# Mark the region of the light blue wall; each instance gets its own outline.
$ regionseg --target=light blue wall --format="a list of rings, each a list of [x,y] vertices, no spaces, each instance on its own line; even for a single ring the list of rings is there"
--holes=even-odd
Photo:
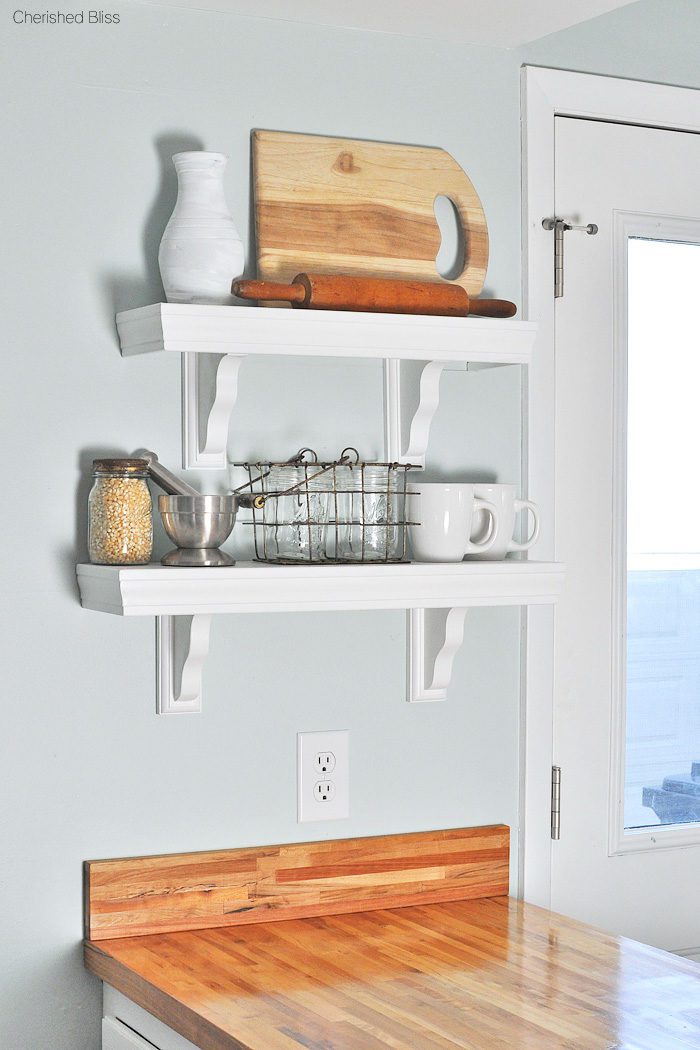
[[[175,197],[168,157],[178,149],[204,147],[230,153],[227,193],[239,229],[248,225],[249,130],[264,127],[441,145],[467,169],[482,196],[492,236],[488,291],[519,300],[519,62],[523,60],[595,69],[632,75],[675,80],[676,51],[688,55],[684,32],[663,51],[653,19],[662,9],[693,17],[692,4],[643,2],[624,11],[646,53],[631,59],[611,36],[606,18],[518,53],[136,4],[119,4],[120,26],[13,27],[10,4],[5,11],[2,231],[4,250],[3,446],[6,450],[2,657],[5,687],[0,745],[0,937],[0,1047],[4,1050],[94,1050],[98,1045],[99,987],[81,965],[81,863],[85,858],[220,847],[311,837],[368,834],[517,820],[518,615],[509,609],[472,612],[447,704],[405,705],[404,617],[396,612],[216,619],[200,718],[158,719],[154,714],[153,624],[81,611],[72,566],[84,556],[87,468],[93,455],[151,446],[172,466],[179,461],[179,361],[155,357],[121,360],[115,338],[113,311],[160,299],[156,246]],[[369,456],[380,452],[381,371],[374,363],[247,362],[229,450],[233,456],[283,454],[307,443],[329,454],[352,442]],[[520,372],[505,369],[446,375],[430,456],[430,469],[477,471],[504,481],[518,480]],[[351,819],[344,824],[295,824],[295,733],[322,728],[350,728],[352,737]]]
[[[639,0],[634,3],[580,25],[543,38],[521,49],[518,53],[522,61],[535,64],[691,87],[700,87],[700,4],[695,0]]]
[[[80,610],[74,580],[75,554],[84,559],[87,468],[94,454],[151,445],[174,467],[179,463],[179,361],[156,356],[121,360],[115,339],[114,310],[160,300],[156,247],[175,197],[169,155],[183,147],[202,146],[230,153],[227,195],[240,230],[248,228],[249,130],[257,126],[440,145],[453,152],[482,192],[494,242],[488,287],[507,297],[518,297],[518,70],[512,54],[136,4],[119,6],[120,26],[22,27],[5,23],[3,188],[4,310],[3,446],[12,457],[5,483],[7,528],[2,583],[4,603],[1,758],[0,1043],[2,1050],[92,1050],[98,1045],[99,983],[83,972],[81,958],[81,862],[91,858],[517,820],[518,616],[512,610],[474,612],[447,704],[405,704],[405,620],[398,612],[216,619],[201,718],[157,719],[154,713],[154,625],[149,619],[124,620]],[[374,363],[247,362],[230,453],[284,455],[307,443],[328,454],[355,443],[369,456],[381,453],[381,369]],[[519,374],[516,368],[448,375],[430,459],[450,469],[477,467],[505,480],[518,479]],[[297,730],[350,729],[352,757],[350,821],[320,825],[296,825],[295,738]]]

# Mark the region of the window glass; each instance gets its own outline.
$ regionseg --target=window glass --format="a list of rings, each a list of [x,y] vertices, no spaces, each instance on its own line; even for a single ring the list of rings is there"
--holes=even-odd
[[[700,298],[700,245],[630,237],[628,247],[627,592],[627,674],[625,804],[625,829],[700,821],[700,331],[697,308]]]

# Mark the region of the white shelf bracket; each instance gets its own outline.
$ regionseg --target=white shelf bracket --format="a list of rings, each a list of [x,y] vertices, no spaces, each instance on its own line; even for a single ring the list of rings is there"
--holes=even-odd
[[[164,615],[156,617],[157,681],[157,714],[196,713],[201,712],[202,673],[209,649],[211,614],[197,614],[190,616],[176,616]]]
[[[431,424],[439,403],[440,382],[444,369],[451,366],[443,361],[416,362],[390,359],[385,361],[384,378],[385,430],[385,455],[388,462],[408,462],[424,467]],[[412,702],[441,701],[446,699],[454,659],[463,641],[465,609],[410,609],[407,614],[408,688],[407,701]],[[457,364],[456,368],[465,369],[465,364]]]
[[[440,379],[447,363],[443,361],[402,361],[395,359],[386,359],[384,371],[385,444],[386,459],[390,462],[410,462],[424,467],[430,430],[439,402]]]
[[[446,609],[411,609],[408,614],[408,703],[445,701],[451,678],[454,660],[463,642],[466,607]]]
[[[244,357],[230,354],[219,355],[194,352],[183,352],[182,360],[183,469],[225,469],[227,465],[227,441],[230,417],[238,395],[238,373]]]

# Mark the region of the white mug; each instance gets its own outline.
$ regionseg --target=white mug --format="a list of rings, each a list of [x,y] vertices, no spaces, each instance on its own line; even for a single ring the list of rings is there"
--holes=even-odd
[[[410,526],[410,532],[413,555],[416,560],[426,562],[460,562],[467,553],[486,553],[491,549],[497,538],[497,510],[490,501],[476,497],[474,484],[468,483],[449,484],[420,482],[407,486],[408,521],[418,523]],[[475,514],[482,510],[489,520],[485,537],[476,542],[470,540]]]
[[[503,560],[508,552],[528,550],[537,540],[540,529],[539,513],[535,504],[529,500],[516,499],[516,485],[477,483],[474,487],[476,496],[493,504],[497,509],[495,541],[490,547],[479,552],[469,552],[471,557],[487,560]],[[513,539],[517,513],[528,509],[532,513],[533,523],[531,534],[522,544]],[[482,512],[475,517],[471,535],[472,541],[477,541],[490,534],[490,523]]]

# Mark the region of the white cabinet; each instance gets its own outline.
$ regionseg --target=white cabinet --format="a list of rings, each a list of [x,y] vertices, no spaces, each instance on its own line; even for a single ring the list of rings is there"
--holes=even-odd
[[[155,1017],[109,986],[104,984],[103,997],[102,1050],[200,1050],[195,1045],[159,1021]]]
[[[102,1020],[102,1050],[154,1050],[154,1044],[145,1040],[139,1035],[120,1021],[110,1016]],[[156,1050],[164,1050],[164,1048],[156,1048]]]

